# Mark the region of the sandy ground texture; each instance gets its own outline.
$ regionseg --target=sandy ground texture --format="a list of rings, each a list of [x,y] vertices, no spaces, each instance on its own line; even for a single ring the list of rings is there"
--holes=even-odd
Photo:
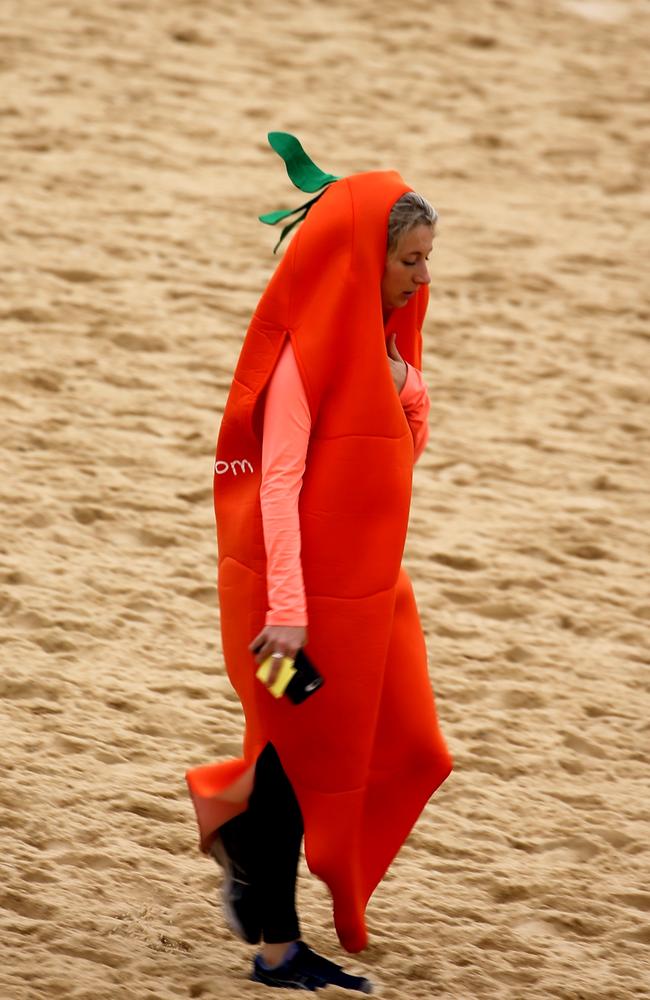
[[[227,934],[219,911],[217,868],[197,853],[195,823],[182,778],[186,767],[239,753],[242,712],[224,676],[216,604],[211,472],[218,423],[247,320],[273,267],[274,232],[256,222],[257,213],[299,202],[265,137],[271,127],[295,131],[319,165],[337,174],[395,166],[439,208],[424,367],[432,398],[431,440],[418,466],[406,556],[428,638],[431,673],[456,770],[428,807],[368,909],[372,946],[348,964],[373,974],[390,1000],[625,1000],[650,996],[650,678],[650,348],[648,291],[650,98],[648,2],[611,2],[288,0],[3,0],[0,33],[1,535],[0,556],[2,739],[0,937],[0,1000],[170,1000],[185,997],[225,1000],[272,995],[247,981],[250,951]],[[306,939],[339,960],[326,891],[302,869],[299,887]]]

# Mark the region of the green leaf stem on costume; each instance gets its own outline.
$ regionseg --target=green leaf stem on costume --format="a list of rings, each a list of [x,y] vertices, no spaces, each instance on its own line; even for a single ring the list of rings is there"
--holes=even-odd
[[[286,210],[281,210],[275,211],[258,216],[259,220],[264,223],[270,225],[274,225],[278,222],[295,214],[303,210],[307,211],[324,192],[320,194],[294,209]]]
[[[279,239],[274,248],[273,252],[276,253],[283,240],[293,228],[303,221],[307,214],[307,210],[283,228]]]
[[[325,173],[311,160],[296,137],[286,132],[269,132],[268,137],[270,145],[284,160],[288,175],[295,187],[307,193],[319,192],[315,197],[294,209],[272,211],[259,216],[259,220],[268,225],[274,225],[299,213],[299,215],[284,227],[273,252],[276,252],[286,235],[305,218],[310,208],[322,195],[326,186],[340,179],[334,175]]]

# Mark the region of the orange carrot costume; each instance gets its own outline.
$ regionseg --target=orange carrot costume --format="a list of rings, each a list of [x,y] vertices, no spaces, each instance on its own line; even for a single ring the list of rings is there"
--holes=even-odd
[[[243,344],[221,424],[215,462],[214,493],[219,555],[218,581],[223,649],[228,675],[241,700],[246,719],[243,759],[192,768],[186,775],[198,818],[202,849],[207,851],[217,826],[245,809],[257,756],[269,741],[274,745],[299,801],[304,821],[306,862],[331,890],[336,928],[341,943],[351,953],[367,945],[364,915],[367,902],[433,792],[451,772],[451,758],[438,727],[424,640],[411,584],[401,564],[409,516],[414,454],[412,437],[387,361],[386,336],[396,331],[398,352],[411,364],[421,369],[421,326],[429,298],[423,285],[405,307],[392,313],[388,331],[384,329],[380,288],[385,260],[388,215],[394,202],[409,189],[397,172],[360,173],[331,183],[309,212],[281,260],[258,305]],[[310,405],[312,431],[300,499],[301,554],[309,622],[306,652],[327,680],[322,689],[300,706],[274,699],[255,677],[256,663],[247,645],[263,627],[267,609],[266,566],[259,495],[264,390],[287,336],[291,342]]]

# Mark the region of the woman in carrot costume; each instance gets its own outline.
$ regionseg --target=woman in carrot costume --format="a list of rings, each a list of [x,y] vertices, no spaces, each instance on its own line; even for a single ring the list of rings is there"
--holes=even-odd
[[[243,758],[190,769],[186,777],[197,814],[203,852],[211,852],[224,868],[223,897],[229,926],[247,942],[264,942],[254,961],[252,979],[274,986],[312,990],[331,982],[369,994],[372,985],[315,954],[301,939],[295,904],[295,881],[303,830],[307,865],[330,888],[337,934],[344,949],[356,953],[368,944],[364,913],[369,899],[432,794],[451,772],[452,761],[438,726],[424,640],[410,580],[401,564],[409,517],[413,466],[427,440],[428,396],[421,376],[422,324],[428,301],[428,258],[435,233],[436,212],[393,171],[362,173],[340,179],[318,170],[292,135],[269,133],[295,185],[315,196],[295,212],[276,212],[260,218],[271,223],[288,220],[282,235],[302,222],[260,300],[243,343],[220,428],[215,462],[214,493],[219,555],[219,593],[223,650],[229,677],[240,698],[246,718]],[[325,685],[299,706],[270,693],[283,657],[294,658],[301,649],[324,676]],[[265,684],[255,677],[259,665],[271,658],[272,668]]]

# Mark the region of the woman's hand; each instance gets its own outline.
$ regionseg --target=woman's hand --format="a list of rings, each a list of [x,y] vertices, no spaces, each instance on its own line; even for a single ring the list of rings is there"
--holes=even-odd
[[[388,359],[391,369],[393,380],[398,394],[400,393],[405,384],[408,372],[407,364],[398,352],[396,345],[396,335],[395,333],[390,336],[387,346]]]
[[[304,626],[266,625],[258,634],[249,645],[249,649],[253,654],[257,663],[261,664],[276,651],[293,659],[300,648],[307,643],[307,630]],[[271,672],[266,686],[272,686],[277,676],[282,660],[278,657],[273,660]]]

